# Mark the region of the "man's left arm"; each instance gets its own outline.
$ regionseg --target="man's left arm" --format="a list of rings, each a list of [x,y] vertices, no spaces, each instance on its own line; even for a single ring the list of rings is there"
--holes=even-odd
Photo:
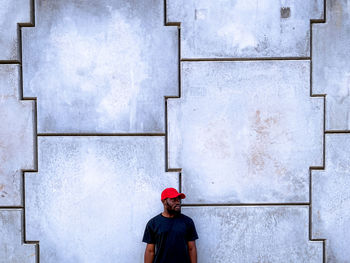
[[[188,241],[188,248],[190,260],[191,263],[197,263],[197,253],[195,241]]]

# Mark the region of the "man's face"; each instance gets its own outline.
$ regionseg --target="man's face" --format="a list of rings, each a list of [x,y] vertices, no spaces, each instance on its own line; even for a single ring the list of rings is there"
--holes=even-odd
[[[164,200],[164,205],[167,210],[170,214],[179,213],[181,212],[181,201],[180,197],[175,197],[177,198],[168,198]]]

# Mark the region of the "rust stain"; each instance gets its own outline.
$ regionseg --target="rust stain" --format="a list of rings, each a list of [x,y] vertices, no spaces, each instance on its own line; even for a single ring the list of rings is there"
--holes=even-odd
[[[228,158],[230,155],[230,148],[229,144],[227,131],[222,129],[218,131],[218,127],[219,129],[222,125],[218,122],[213,123],[215,122],[210,123],[210,124],[207,130],[207,134],[214,135],[210,137],[203,143],[205,148],[210,150],[210,152],[215,153],[216,156],[222,159]]]
[[[274,116],[270,116],[266,118],[263,118],[260,110],[256,110],[253,119],[252,128],[256,133],[256,137],[255,137],[251,147],[250,152],[248,159],[248,166],[252,169],[254,173],[264,170],[267,162],[272,161],[276,169],[273,171],[279,175],[284,175],[287,170],[276,161],[272,159],[275,159],[271,157],[267,149],[269,144],[272,143],[271,132],[277,124],[278,126],[279,119],[278,115]]]
[[[263,170],[263,169],[265,165],[263,154],[264,153],[259,153],[258,151],[254,151],[252,154],[251,161],[251,163],[255,166],[257,170]]]
[[[254,129],[257,133],[261,135],[260,139],[264,139],[269,135],[269,131],[273,125],[277,124],[278,121],[276,117],[270,117],[266,119],[262,120],[260,114],[261,116],[261,112],[258,109],[255,114],[255,125]]]
[[[286,174],[287,170],[285,167],[281,166],[280,162],[279,164],[275,159],[274,161],[275,173],[281,176],[284,176]]]
[[[5,185],[1,184],[0,185],[0,189],[1,195],[0,196],[3,198],[7,197],[5,196],[9,194],[3,189],[5,189]]]

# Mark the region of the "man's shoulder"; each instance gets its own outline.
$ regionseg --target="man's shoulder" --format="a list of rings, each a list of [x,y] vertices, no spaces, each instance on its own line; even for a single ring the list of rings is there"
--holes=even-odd
[[[148,221],[148,224],[152,224],[159,221],[161,218],[161,214],[158,214],[152,218]]]
[[[192,217],[191,219],[190,217],[186,215],[181,213],[180,218],[181,216],[181,219],[187,222],[192,223],[193,223]]]

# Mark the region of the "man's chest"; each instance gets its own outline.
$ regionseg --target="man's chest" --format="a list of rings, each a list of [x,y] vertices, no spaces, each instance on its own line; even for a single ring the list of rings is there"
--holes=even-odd
[[[185,222],[178,220],[173,220],[175,221],[166,222],[162,222],[155,228],[155,232],[156,236],[160,237],[169,236],[180,236],[185,237],[187,232],[187,226]]]

